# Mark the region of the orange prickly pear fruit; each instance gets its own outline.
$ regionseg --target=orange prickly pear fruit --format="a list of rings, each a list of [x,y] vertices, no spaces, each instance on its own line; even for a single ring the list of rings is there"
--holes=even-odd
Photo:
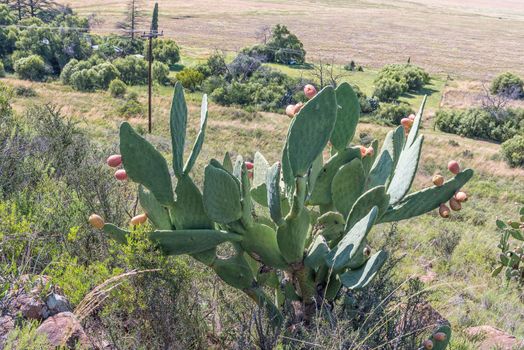
[[[294,106],[294,115],[295,115],[302,109],[303,105],[303,104],[304,103],[300,102],[295,105]]]
[[[294,115],[295,105],[289,105],[287,106],[285,112],[288,117],[293,118],[295,114]]]
[[[303,90],[306,97],[309,99],[313,98],[317,93],[317,92],[316,88],[312,85],[310,84],[308,84],[304,86],[304,90]]]
[[[116,171],[114,175],[116,179],[122,181],[127,179],[127,174],[125,170],[124,169],[120,169]]]
[[[456,193],[455,196],[454,196],[457,201],[462,202],[466,202],[468,199],[468,197],[466,193],[462,191],[460,191]]]
[[[442,341],[446,340],[447,336],[445,333],[441,332],[438,332],[434,334],[433,337],[436,341]]]
[[[374,155],[374,150],[372,146],[371,146],[367,148],[365,153],[366,157],[367,155],[372,156]]]
[[[438,174],[437,174],[433,176],[432,181],[434,185],[439,187],[443,185],[444,181],[444,177],[442,175]]]
[[[136,225],[143,224],[147,219],[147,214],[143,213],[144,214],[140,214],[133,217],[130,222],[131,222],[132,225]]]
[[[364,146],[359,146],[360,150],[360,153],[362,158],[366,156],[367,152],[367,148]]]
[[[434,345],[432,341],[428,339],[423,342],[423,345],[424,349],[428,350],[432,350]]]
[[[448,218],[450,215],[450,211],[449,207],[448,207],[444,204],[440,204],[439,208],[439,212],[440,216],[444,218]]]
[[[413,122],[416,117],[416,115],[414,114],[410,114],[408,117],[408,119],[412,120]]]
[[[91,214],[88,220],[91,226],[92,226],[97,229],[101,229],[103,228],[105,224],[104,220],[100,216],[96,214]]]
[[[405,133],[408,133],[410,130],[412,126],[413,122],[414,121],[408,118],[402,118],[401,121],[401,125],[403,126]]]
[[[457,211],[461,210],[461,203],[453,197],[449,200],[449,206],[450,206],[452,210]]]
[[[109,156],[106,161],[107,165],[111,167],[117,167],[121,165],[122,163],[122,156],[119,154],[116,154]]]
[[[453,160],[448,163],[448,169],[451,173],[456,174],[458,174],[460,171],[460,167],[457,161]]]

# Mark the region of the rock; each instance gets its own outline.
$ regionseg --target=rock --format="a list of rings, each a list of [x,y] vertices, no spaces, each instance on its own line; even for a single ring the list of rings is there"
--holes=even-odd
[[[481,325],[483,326],[472,327],[466,328],[464,331],[468,336],[477,338],[478,336],[482,339],[479,344],[478,350],[490,350],[496,348],[502,350],[510,350],[523,347],[524,345],[524,341],[519,341],[512,335],[496,328],[488,325]]]
[[[16,296],[13,301],[12,305],[16,313],[20,313],[25,318],[30,319],[41,320],[45,319],[50,315],[49,310],[47,306],[44,301],[37,296],[22,293]]]
[[[8,333],[13,329],[15,325],[14,320],[12,317],[8,316],[1,316],[0,319],[0,349],[3,349],[4,344],[7,339]]]
[[[47,297],[46,302],[47,307],[49,311],[50,316],[57,314],[62,312],[71,311],[71,308],[68,301],[64,296],[57,294],[53,292]]]
[[[37,332],[44,334],[47,336],[49,342],[54,346],[66,346],[71,349],[75,348],[76,345],[79,344],[84,347],[89,347],[89,343],[87,335],[85,333],[83,328],[72,312],[62,312],[48,318],[38,327]]]

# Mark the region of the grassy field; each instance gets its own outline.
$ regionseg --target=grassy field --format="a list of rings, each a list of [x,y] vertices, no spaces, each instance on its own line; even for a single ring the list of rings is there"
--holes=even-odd
[[[466,188],[471,198],[463,210],[454,214],[451,219],[445,220],[433,213],[398,224],[395,242],[406,255],[397,272],[398,278],[402,279],[434,273],[437,278],[427,283],[426,288],[435,291],[431,300],[436,309],[451,321],[458,337],[463,337],[462,331],[465,327],[486,324],[493,325],[524,338],[524,326],[520,321],[524,316],[524,310],[520,303],[518,290],[508,287],[501,279],[488,277],[496,256],[497,235],[494,222],[497,217],[508,218],[516,215],[519,205],[524,203],[524,169],[510,169],[499,157],[499,145],[433,131],[427,123],[424,131],[426,140],[415,188],[426,186],[431,183],[431,177],[437,170],[445,174],[448,159],[457,159],[463,166],[475,169],[476,175]],[[199,174],[208,160],[214,157],[221,158],[226,149],[251,160],[255,151],[260,151],[272,162],[277,161],[287,130],[289,119],[283,115],[268,113],[251,114],[235,108],[221,107],[211,104],[206,143],[194,172]],[[115,112],[121,101],[111,98],[106,92],[88,93],[79,93],[57,83],[30,83],[11,78],[2,80],[11,86],[30,85],[37,91],[38,96],[33,98],[16,98],[13,103],[16,110],[22,112],[28,105],[58,101],[67,115],[72,115],[92,137],[102,143],[113,144],[117,143],[117,127],[123,119]],[[153,135],[147,137],[162,150],[169,153],[168,111],[171,97],[171,88],[157,88],[154,103],[154,122]],[[194,138],[198,124],[198,104],[202,95],[189,93],[191,119],[189,134],[190,140]],[[356,135],[367,134],[382,140],[388,128],[371,124],[361,124]],[[379,245],[383,240],[383,232],[389,231],[389,226],[383,225],[374,232],[374,242]],[[146,127],[146,119],[130,119],[134,126]],[[135,88],[145,102],[145,88]],[[473,345],[462,349],[476,349]]]
[[[503,71],[510,70],[523,74],[524,38],[524,8],[520,0],[480,1],[442,0],[360,0],[354,1],[332,0],[303,1],[289,0],[276,1],[272,0],[194,0],[186,3],[160,0],[160,26],[166,36],[174,38],[190,51],[208,52],[214,49],[234,51],[256,42],[256,32],[264,25],[285,24],[303,40],[310,61],[335,59],[337,63],[346,64],[352,59],[363,66],[376,68],[388,63],[405,62],[410,56],[412,62],[422,66],[433,73],[448,74],[461,78],[486,80]],[[126,0],[105,1],[101,0],[62,0],[83,15],[95,14],[98,21],[94,28],[101,33],[116,32],[115,23],[124,17]],[[150,11],[154,1],[146,1],[144,8]],[[142,28],[149,28],[149,23],[143,23]]]

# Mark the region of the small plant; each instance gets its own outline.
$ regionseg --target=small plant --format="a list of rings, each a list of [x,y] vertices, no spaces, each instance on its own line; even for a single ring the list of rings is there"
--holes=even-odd
[[[170,83],[169,76],[170,71],[167,64],[157,61],[152,63],[152,80],[157,82],[162,85],[166,85]]]
[[[509,72],[506,72],[496,77],[493,81],[490,88],[491,93],[505,96],[509,98],[517,99],[524,96],[524,82],[521,78],[514,74]]]
[[[17,86],[14,91],[16,96],[21,97],[33,97],[37,96],[37,92],[31,87],[21,86]]]
[[[414,113],[413,109],[406,103],[381,103],[378,109],[374,114],[374,117],[391,125],[400,125],[402,119]]]
[[[117,79],[112,80],[109,86],[108,90],[111,96],[115,98],[120,98],[124,97],[127,90],[127,86],[124,82],[117,78]]]
[[[196,69],[190,68],[184,68],[183,70],[176,74],[176,78],[180,83],[185,88],[193,92],[200,88],[200,86],[204,80],[204,75]]]
[[[170,117],[174,173],[177,181],[174,189],[166,160],[149,142],[135,132],[128,122],[120,127],[120,157],[112,156],[108,161],[112,166],[123,167],[117,170],[118,179],[139,182],[139,198],[144,214],[133,219],[132,225],[148,220],[154,228],[146,234],[167,255],[188,254],[209,267],[226,283],[242,291],[265,310],[275,326],[281,325],[284,319],[282,311],[288,309],[293,323],[309,322],[325,303],[331,303],[343,295],[345,290],[359,290],[365,288],[379,272],[388,256],[386,251],[373,251],[368,241],[368,234],[376,224],[403,220],[421,215],[437,208],[452,198],[473,175],[472,169],[452,169],[456,176],[441,184],[408,194],[417,170],[423,139],[419,132],[425,99],[408,132],[401,126],[389,132],[380,150],[376,140],[368,147],[347,144],[353,139],[360,114],[358,97],[348,83],[343,83],[336,90],[331,87],[323,88],[293,115],[280,161],[270,165],[260,152],[255,153],[254,165],[244,161],[240,155],[234,162],[226,152],[223,162],[213,159],[205,166],[203,192],[194,183],[190,174],[202,147],[207,119],[207,96],[203,97],[199,132],[188,159],[184,162],[188,116],[182,86],[176,83]],[[105,222],[100,216],[92,215],[90,221],[119,242],[126,244],[130,231]],[[233,249],[228,256],[217,255],[217,246],[227,241]],[[331,158],[324,160],[323,153],[329,142]],[[275,298],[268,296],[267,290],[274,292]]]
[[[516,281],[519,285],[524,285],[524,211],[524,207],[521,207],[519,212],[520,218],[516,221],[511,221],[505,222],[501,220],[496,221],[497,228],[501,230],[498,247],[502,253],[499,254],[498,265],[492,272],[492,276],[496,276],[504,270],[504,275],[507,281]]]
[[[501,151],[504,157],[508,164],[512,167],[524,167],[524,135],[517,135],[512,138],[508,140],[503,143]]]
[[[408,87],[406,82],[402,80],[400,81],[390,78],[382,78],[375,81],[375,88],[374,95],[381,101],[393,101],[397,100],[400,96],[406,92]]]
[[[147,63],[142,57],[134,56],[130,55],[123,58],[119,58],[113,61],[114,65],[120,73],[121,79],[128,85],[141,85],[147,83],[147,76],[148,72]]]
[[[49,72],[44,61],[40,56],[36,55],[31,55],[23,58],[21,58],[15,62],[14,69],[17,74],[21,79],[25,79],[33,81],[43,81]]]
[[[126,98],[124,103],[118,110],[119,114],[125,117],[144,117],[144,109],[142,105],[138,99],[138,95],[134,92],[130,92]]]

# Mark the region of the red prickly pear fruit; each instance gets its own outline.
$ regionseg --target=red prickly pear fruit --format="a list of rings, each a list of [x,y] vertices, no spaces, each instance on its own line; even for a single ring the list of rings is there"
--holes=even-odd
[[[405,129],[407,128],[411,128],[411,127],[413,124],[413,120],[412,120],[408,118],[402,118],[401,120],[401,124]]]
[[[456,174],[458,174],[460,171],[460,167],[457,161],[456,161],[453,160],[448,163],[448,169],[451,173]]]
[[[416,117],[416,115],[414,114],[410,114],[408,117],[408,119],[412,120],[413,122]]]
[[[96,214],[91,214],[88,220],[88,221],[90,224],[92,226],[97,229],[101,229],[103,228],[105,224],[104,220],[100,216]]]
[[[367,148],[364,146],[359,146],[360,150],[360,153],[362,158],[366,156],[367,152]]]
[[[435,339],[437,341],[445,341],[447,337],[448,336],[444,333],[442,332],[438,332],[433,335],[433,339]]]
[[[254,166],[254,164],[252,162],[246,161],[245,164],[247,170],[252,170]]]
[[[461,209],[461,203],[453,197],[449,200],[449,206],[450,206],[452,210],[456,211],[460,211]]]
[[[288,105],[286,108],[285,112],[288,117],[293,118],[295,114],[294,112],[295,110],[295,105]]]
[[[294,106],[294,115],[295,115],[302,109],[303,105],[303,104],[304,103],[300,102],[295,105]]]
[[[448,218],[450,215],[450,211],[449,207],[448,207],[444,204],[440,204],[439,209],[439,213],[442,218]]]
[[[432,350],[434,345],[432,341],[428,339],[423,342],[423,348],[427,350]]]
[[[454,197],[459,202],[466,202],[468,199],[468,197],[466,193],[462,191],[460,191],[456,193]]]
[[[140,214],[133,217],[130,222],[131,222],[132,225],[139,225],[144,223],[147,219],[147,214],[143,213],[144,214]]]
[[[443,185],[444,181],[444,177],[442,175],[438,174],[437,174],[433,176],[432,181],[434,185],[439,187]]]
[[[317,92],[316,88],[312,85],[310,84],[308,84],[304,86],[304,90],[303,90],[306,97],[309,99],[313,98],[317,93]]]
[[[374,154],[374,150],[372,146],[368,147],[366,150],[366,154],[364,155],[368,156],[366,155],[373,156]]]
[[[116,171],[114,175],[117,180],[122,181],[126,180],[127,178],[127,174],[125,170],[124,169],[120,169]]]
[[[109,156],[106,161],[107,165],[111,167],[117,167],[121,165],[122,163],[122,156],[119,154],[116,154]]]

